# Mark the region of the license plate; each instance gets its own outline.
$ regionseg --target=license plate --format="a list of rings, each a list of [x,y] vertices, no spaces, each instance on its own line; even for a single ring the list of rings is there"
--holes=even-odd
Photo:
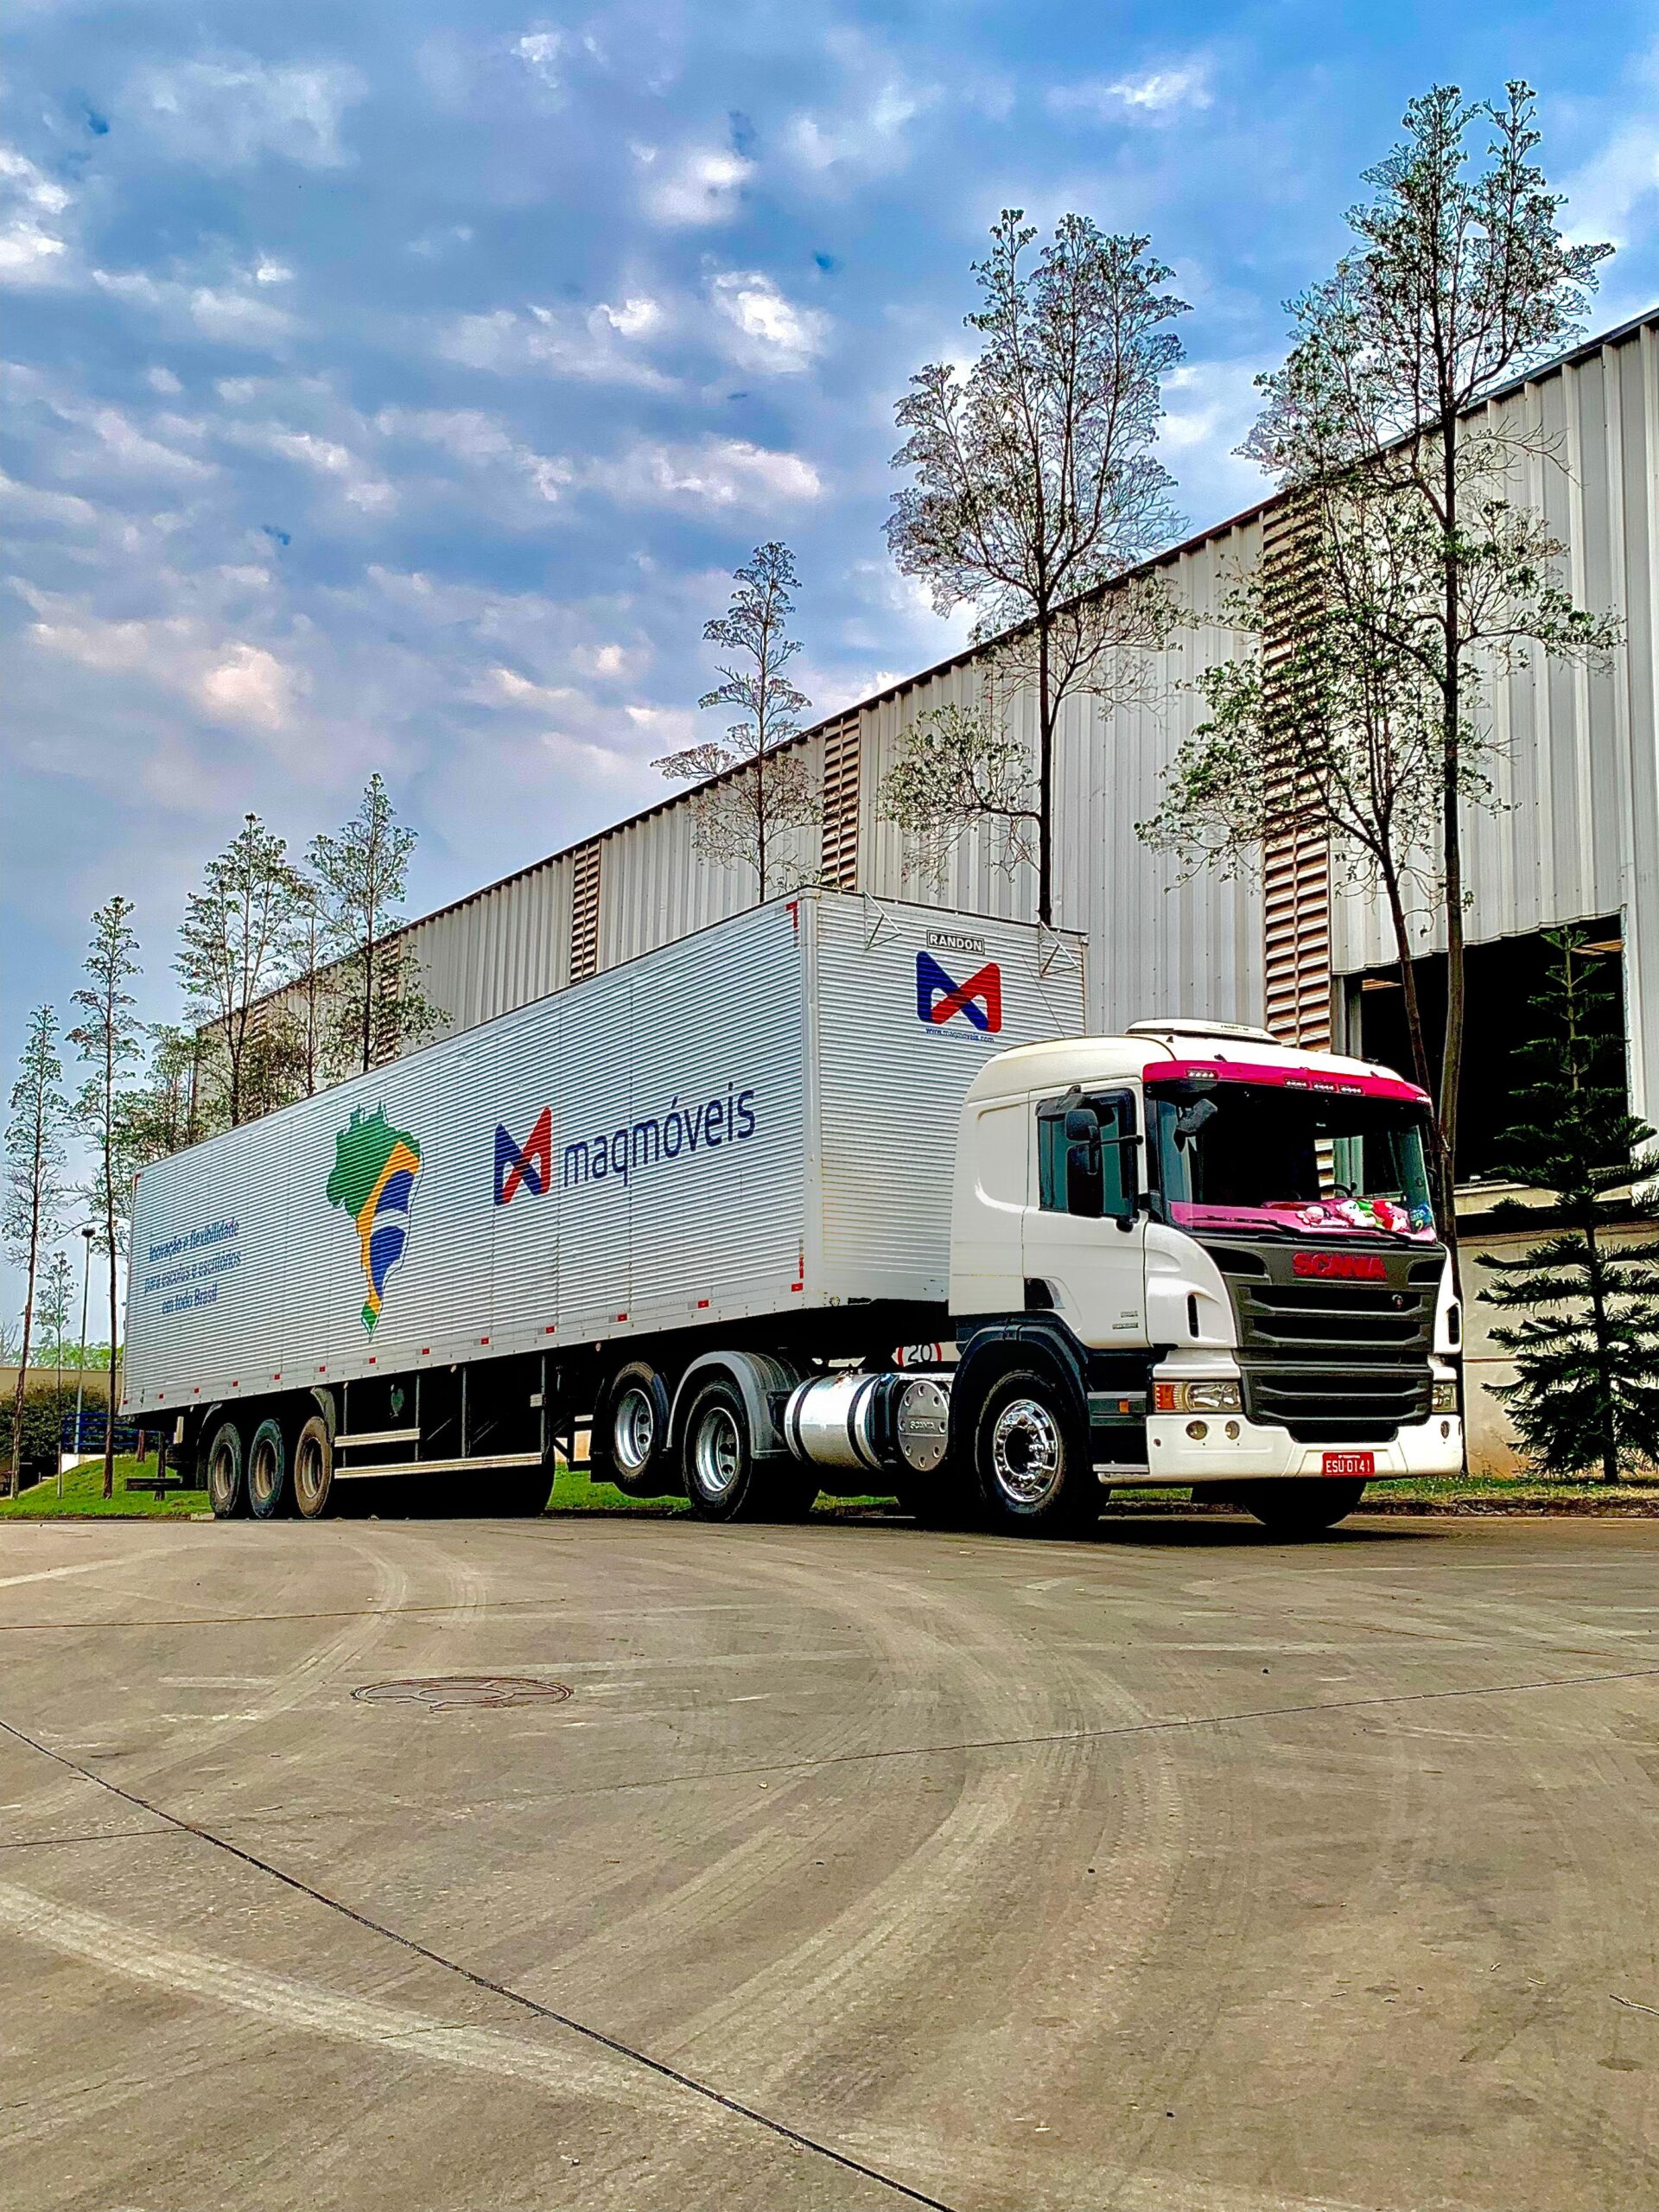
[[[1375,1455],[1373,1452],[1327,1452],[1322,1455],[1322,1475],[1328,1478],[1360,1478],[1370,1479],[1375,1477]]]

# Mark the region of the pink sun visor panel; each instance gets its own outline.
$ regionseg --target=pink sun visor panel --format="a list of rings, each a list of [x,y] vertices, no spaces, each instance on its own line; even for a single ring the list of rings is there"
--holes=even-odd
[[[1278,1087],[1305,1094],[1372,1097],[1427,1107],[1427,1096],[1418,1087],[1398,1077],[1313,1068],[1228,1061],[1176,1061],[1146,1069],[1144,1081],[1148,1089],[1179,1084],[1201,1077],[1218,1081]]]

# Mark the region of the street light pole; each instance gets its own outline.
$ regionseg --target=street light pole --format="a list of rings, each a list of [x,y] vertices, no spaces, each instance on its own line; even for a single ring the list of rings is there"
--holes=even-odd
[[[91,1247],[96,1233],[89,1224],[81,1228],[84,1254],[82,1310],[80,1334],[80,1358],[79,1370],[74,1435],[75,1457],[79,1459],[82,1438],[82,1411],[84,1398]]]

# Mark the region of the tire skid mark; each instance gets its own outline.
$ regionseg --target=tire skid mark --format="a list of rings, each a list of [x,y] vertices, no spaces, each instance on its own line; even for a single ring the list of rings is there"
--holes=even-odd
[[[397,1601],[408,1592],[408,1573],[360,1541],[351,1545],[365,1557],[374,1571],[371,1608],[351,1618],[330,1637],[313,1645],[274,1678],[267,1695],[232,1714],[193,1718],[171,1732],[168,1742],[134,1755],[123,1764],[123,1778],[131,1783],[160,1781],[181,1766],[197,1764],[203,1757],[251,1729],[265,1726],[306,1701],[321,1684],[335,1677],[387,1633],[396,1618]],[[30,1817],[46,1816],[76,1794],[78,1785],[67,1776],[44,1788],[26,1807]]]
[[[554,2094],[588,2099],[683,2121],[690,2117],[685,2093],[660,2080],[642,2079],[638,2069],[579,2050],[550,2049],[507,2030],[435,2020],[406,2007],[346,1993],[158,1939],[105,1916],[0,1882],[0,1922],[16,1936],[111,1975],[251,2015],[275,2027],[308,2037],[321,2036],[529,2085]]]

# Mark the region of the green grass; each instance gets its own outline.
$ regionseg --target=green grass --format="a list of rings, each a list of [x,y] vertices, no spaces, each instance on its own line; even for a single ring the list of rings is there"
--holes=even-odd
[[[207,1510],[206,1493],[193,1491],[157,1497],[144,1492],[127,1492],[123,1486],[125,1475],[154,1476],[156,1468],[154,1456],[143,1467],[134,1457],[118,1455],[115,1463],[115,1495],[106,1502],[103,1497],[103,1464],[101,1459],[80,1465],[62,1476],[62,1500],[59,1499],[57,1481],[53,1477],[24,1491],[17,1498],[0,1501],[0,1519],[29,1519],[114,1517],[188,1519],[192,1513]]]
[[[63,1477],[61,1501],[54,1478],[28,1488],[16,1500],[0,1500],[0,1519],[105,1518],[184,1519],[208,1511],[206,1491],[190,1490],[159,1497],[147,1492],[125,1491],[125,1476],[154,1476],[155,1458],[142,1466],[134,1457],[118,1456],[115,1464],[115,1496],[106,1502],[102,1496],[102,1460],[72,1470]],[[550,1511],[642,1515],[659,1517],[685,1514],[690,1510],[683,1498],[632,1499],[608,1484],[590,1483],[585,1474],[562,1468],[556,1475],[550,1503]],[[891,1501],[861,1498],[822,1502],[817,1510],[820,1516],[861,1512]],[[374,1510],[372,1494],[350,1485],[361,1500],[359,1510]]]

